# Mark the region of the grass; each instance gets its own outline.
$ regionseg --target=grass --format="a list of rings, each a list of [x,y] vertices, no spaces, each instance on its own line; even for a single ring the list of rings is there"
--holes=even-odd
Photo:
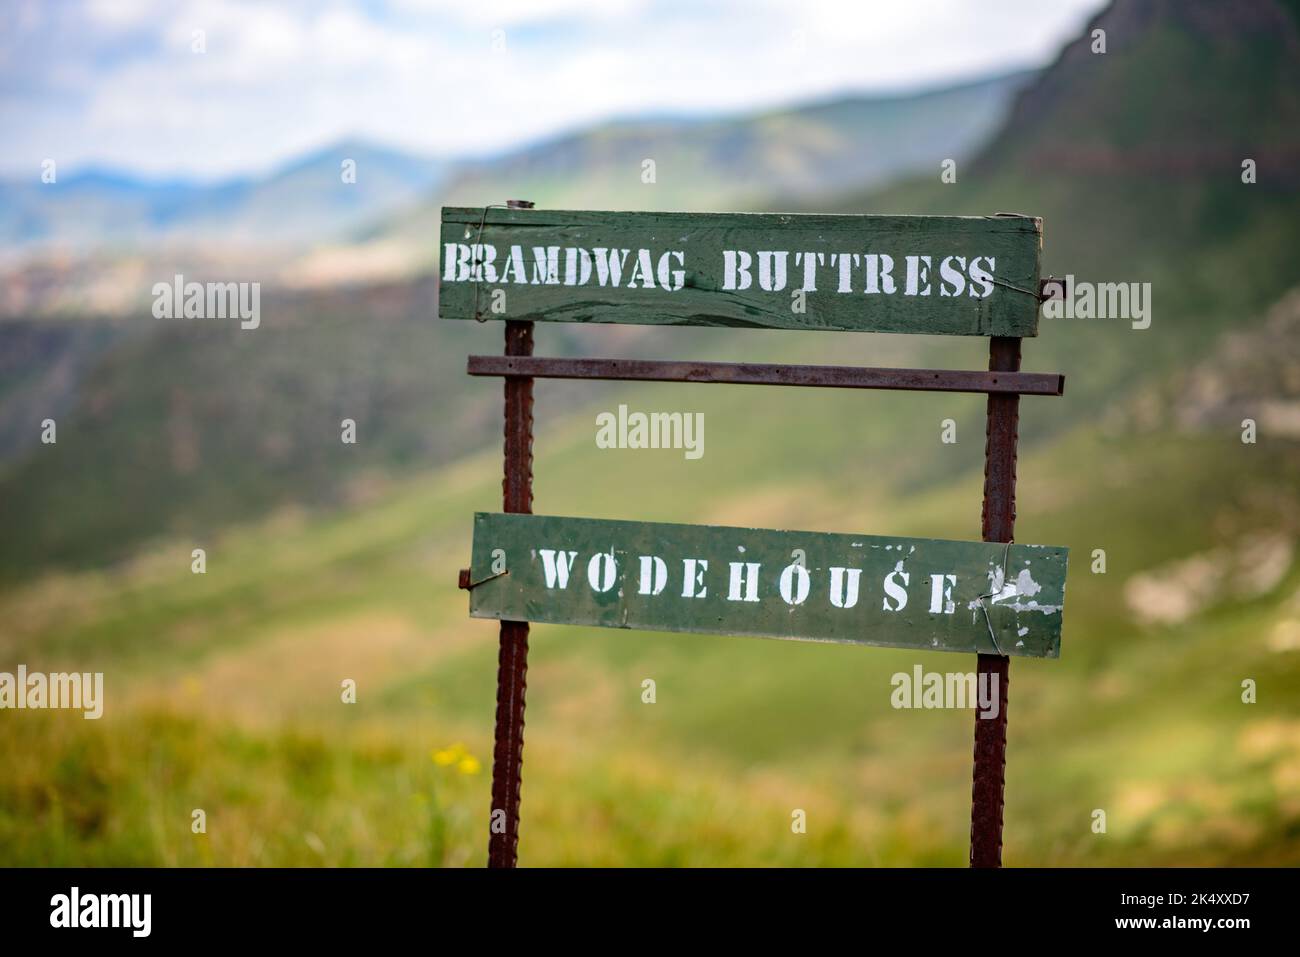
[[[37,669],[104,670],[108,707],[98,723],[56,712],[9,712],[0,726],[0,841],[4,863],[478,865],[485,842],[495,670],[495,628],[467,618],[454,575],[467,556],[471,512],[496,507],[498,457],[486,452],[452,468],[395,483],[382,501],[342,511],[284,513],[208,542],[208,573],[190,574],[188,543],[174,542],[112,569],[42,578],[0,597],[2,659]],[[1267,643],[1300,582],[1294,572],[1261,598],[1220,600],[1177,627],[1142,627],[1124,603],[1123,583],[1135,573],[1276,525],[1276,500],[1295,494],[1296,451],[1235,446],[1235,437],[1110,437],[1083,425],[1021,458],[1019,537],[1074,549],[1062,660],[1013,663],[1006,860],[1022,864],[1299,863],[1300,659]],[[530,660],[522,861],[527,864],[962,865],[966,853],[972,716],[967,713],[893,711],[888,678],[919,660],[909,652],[742,639],[537,627]],[[561,513],[970,537],[977,533],[978,450],[960,452],[946,478],[917,487],[914,462],[883,457],[894,438],[865,421],[845,463],[797,428],[808,414],[845,415],[815,396],[771,404],[757,421],[738,388],[708,394],[709,451],[703,460],[596,450],[582,415],[538,435],[538,508]],[[460,741],[481,764],[476,774],[450,773],[429,755]],[[968,669],[965,657],[926,655],[927,669]],[[948,454],[935,436],[916,442],[921,461]],[[1258,681],[1259,703],[1240,703],[1241,678]],[[1092,548],[1107,549],[1107,574],[1089,573]],[[190,833],[192,809],[208,812],[207,834]],[[656,679],[657,703],[641,703],[641,680]],[[340,702],[343,679],[357,681],[357,704]],[[808,813],[808,834],[790,832],[794,809]],[[1107,811],[1107,834],[1091,832],[1093,810]],[[965,408],[961,420],[977,435],[978,408]],[[1254,492],[1237,480],[1246,453]]]

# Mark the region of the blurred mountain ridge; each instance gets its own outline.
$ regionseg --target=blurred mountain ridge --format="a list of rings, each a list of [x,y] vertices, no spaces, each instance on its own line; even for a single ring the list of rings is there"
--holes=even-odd
[[[249,242],[257,245],[298,244],[322,233],[339,233],[414,200],[444,177],[449,164],[355,139],[346,139],[295,159],[264,176],[241,176],[209,183],[180,179],[147,179],[119,170],[92,169],[44,184],[36,174],[29,180],[0,180],[0,240],[16,246],[42,248],[105,249],[118,245],[137,246],[180,240],[203,240],[215,246]],[[355,182],[345,181],[345,162],[354,163]]]
[[[44,561],[96,563],[160,534],[189,534],[257,515],[286,500],[326,507],[346,502],[357,475],[436,468],[496,441],[497,391],[463,377],[466,353],[499,350],[499,326],[436,321],[436,286],[427,278],[365,286],[268,292],[262,328],[252,333],[131,318],[121,348],[67,334],[78,362],[49,365],[57,386],[39,368],[7,383],[6,411],[33,408],[21,395],[57,396],[78,441],[34,451],[31,426],[0,417],[0,437],[11,436],[0,496],[14,517],[14,533],[0,547],[0,570],[38,569]],[[1090,421],[1141,387],[1205,356],[1224,331],[1256,324],[1296,281],[1294,250],[1300,247],[1300,202],[1290,170],[1261,164],[1258,184],[1244,184],[1236,160],[1184,176],[1135,167],[1059,168],[1042,160],[1042,144],[1070,145],[1069,131],[1080,130],[1084,146],[1118,149],[1151,124],[1166,146],[1205,141],[1249,148],[1254,127],[1264,141],[1287,143],[1298,83],[1294,15],[1273,0],[1248,0],[1222,35],[1203,31],[1217,3],[1128,0],[1111,5],[1011,105],[1008,120],[979,155],[959,164],[956,184],[940,182],[940,155],[929,172],[888,186],[824,195],[787,194],[765,201],[770,209],[987,215],[1004,209],[1044,216],[1046,272],[1088,280],[1152,282],[1155,318],[1151,330],[1043,319],[1040,337],[1025,343],[1026,365],[1067,373],[1067,397],[1049,410],[1030,404],[1022,421],[1027,442],[1043,439],[1072,422]],[[570,329],[544,323],[538,334],[551,353],[668,355],[778,361],[795,354],[808,362],[955,366],[984,364],[979,343],[909,337],[734,332],[711,330]],[[1181,104],[1186,81],[1203,90],[1256,90],[1226,117],[1207,93],[1178,116],[1158,95]],[[169,436],[196,435],[199,466],[179,476]],[[909,482],[930,482],[945,469],[928,453],[902,469]],[[339,449],[338,421],[348,415],[363,423],[364,446]],[[1108,52],[1091,54],[1087,38],[1096,27],[1108,31]],[[118,503],[68,521],[107,495]],[[563,155],[577,140],[562,138],[547,156]],[[1113,95],[1116,88],[1151,91],[1139,97]],[[500,181],[488,195],[519,192]],[[530,169],[551,170],[540,158]]]
[[[509,188],[526,190],[547,206],[564,197],[605,208],[665,208],[751,200],[778,192],[841,189],[898,175],[937,152],[965,158],[997,127],[1014,92],[1033,74],[1025,70],[917,93],[841,97],[778,110],[711,118],[659,117],[611,121],[483,158],[430,158],[351,137],[296,158],[265,175],[245,175],[209,183],[180,179],[148,180],[120,170],[92,169],[44,184],[36,173],[28,181],[0,180],[0,241],[20,247],[93,249],[120,244],[137,247],[178,242],[294,248],[391,236],[425,248],[437,231],[437,210],[442,204]],[[642,162],[652,158],[662,169],[662,181],[642,183]],[[346,181],[344,164],[350,160],[355,179]]]

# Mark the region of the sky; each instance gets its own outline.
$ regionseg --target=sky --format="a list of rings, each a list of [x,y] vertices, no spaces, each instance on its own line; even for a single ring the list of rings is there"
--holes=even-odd
[[[0,174],[37,176],[44,160],[55,159],[61,175],[95,165],[151,176],[205,179],[263,172],[344,137],[359,137],[429,155],[449,157],[490,154],[607,119],[654,114],[691,115],[749,111],[841,94],[913,90],[1049,62],[1061,45],[1080,31],[1101,0],[461,0],[0,0]]]

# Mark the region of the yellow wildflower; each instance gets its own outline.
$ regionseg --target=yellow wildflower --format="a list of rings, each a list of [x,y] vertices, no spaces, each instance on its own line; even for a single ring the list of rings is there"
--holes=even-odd
[[[431,755],[435,764],[445,767],[457,764],[468,756],[468,752],[462,743],[457,742],[448,748],[432,751]]]
[[[467,775],[477,774],[480,769],[480,763],[476,757],[466,754],[459,762],[457,766],[460,773]]]

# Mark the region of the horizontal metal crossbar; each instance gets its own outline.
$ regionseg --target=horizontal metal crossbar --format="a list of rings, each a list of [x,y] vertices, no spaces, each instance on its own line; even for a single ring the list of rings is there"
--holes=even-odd
[[[560,358],[525,356],[473,355],[468,357],[468,374],[478,376],[517,376],[545,378],[717,383],[867,389],[1062,396],[1065,375],[1052,373],[873,368],[801,365],[587,358]]]

